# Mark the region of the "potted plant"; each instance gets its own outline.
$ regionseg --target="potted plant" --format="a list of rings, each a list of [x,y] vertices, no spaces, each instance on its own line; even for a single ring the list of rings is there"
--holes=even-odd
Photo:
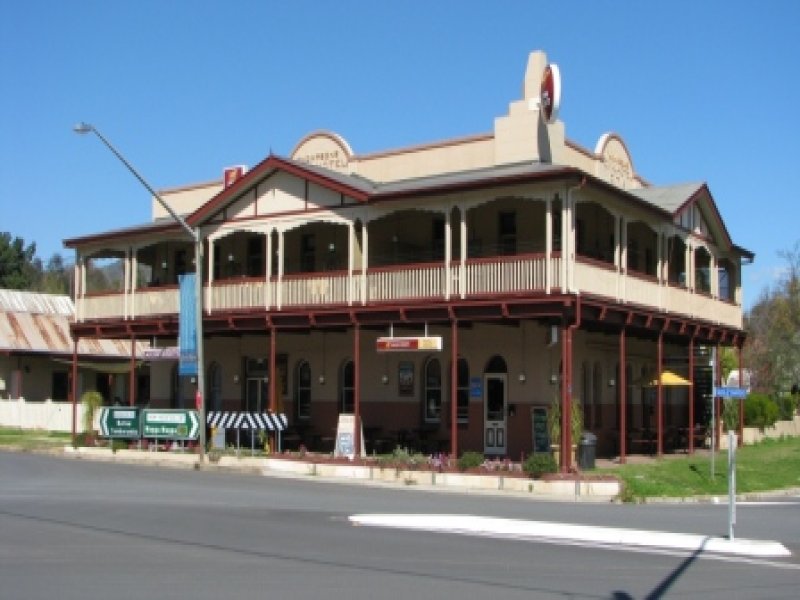
[[[561,440],[561,398],[557,396],[552,400],[548,414],[548,432],[553,453],[557,464],[559,464]],[[570,425],[571,445],[574,459],[576,455],[577,446],[583,431],[583,412],[581,402],[576,398],[572,400]]]

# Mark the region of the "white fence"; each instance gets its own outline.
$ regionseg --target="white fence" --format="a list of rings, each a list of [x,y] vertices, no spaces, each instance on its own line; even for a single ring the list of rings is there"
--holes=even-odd
[[[32,402],[22,398],[11,400],[0,400],[0,425],[24,429],[68,432],[72,432],[72,404],[68,402],[54,402],[48,399],[43,402]],[[83,432],[83,405],[79,403],[76,407],[76,433]]]

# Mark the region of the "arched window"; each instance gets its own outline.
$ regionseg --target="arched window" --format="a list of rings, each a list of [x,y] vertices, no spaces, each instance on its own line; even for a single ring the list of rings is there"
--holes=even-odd
[[[294,385],[295,415],[298,420],[309,420],[311,417],[311,369],[309,363],[304,360],[297,363],[295,368]]]
[[[354,365],[353,361],[349,360],[342,364],[339,379],[340,383],[339,388],[339,404],[341,413],[354,413],[354,407],[355,378],[354,369]]]
[[[487,364],[485,372],[488,373],[507,373],[507,368],[505,360],[500,356],[496,355],[491,358]]]
[[[458,423],[468,423],[469,415],[470,375],[468,362],[463,358],[459,358],[457,362],[457,419]]]
[[[423,396],[424,402],[423,413],[425,423],[431,423],[439,422],[441,417],[442,391],[442,387],[441,366],[439,360],[435,358],[431,358],[425,363],[424,370],[424,392]]]

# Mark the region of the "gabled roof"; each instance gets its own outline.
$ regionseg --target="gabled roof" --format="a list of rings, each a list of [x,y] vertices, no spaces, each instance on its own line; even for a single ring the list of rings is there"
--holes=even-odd
[[[734,245],[716,204],[706,183],[702,182],[689,182],[668,186],[651,187],[627,190],[633,195],[651,205],[675,216],[692,204],[702,203],[706,214],[711,217],[718,230],[722,235],[725,243],[746,258],[751,260],[755,257],[753,252]]]
[[[653,205],[674,215],[687,203],[687,200],[692,198],[706,186],[703,182],[690,182],[671,186],[655,187],[650,187],[628,190],[629,192],[648,203]]]
[[[264,179],[279,171],[288,173],[355,199],[359,201],[367,201],[373,186],[365,179],[346,175],[274,155],[270,155],[230,186],[224,189],[189,216],[186,220],[189,225],[195,227],[202,224],[254,186]]]
[[[576,168],[535,162],[527,162],[430,176],[382,183],[372,181],[356,174],[346,174],[291,159],[271,155],[231,186],[223,190],[187,218],[187,222],[192,226],[200,225],[245,193],[259,182],[277,172],[285,172],[362,202],[414,195],[424,195],[466,188],[478,188],[572,174],[579,176],[580,172]]]

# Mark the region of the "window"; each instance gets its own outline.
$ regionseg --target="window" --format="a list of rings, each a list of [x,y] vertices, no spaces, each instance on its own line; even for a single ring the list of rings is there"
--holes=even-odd
[[[469,415],[469,400],[470,386],[469,367],[467,362],[464,358],[459,358],[457,364],[457,417],[458,423],[467,423]]]
[[[602,409],[603,387],[604,383],[602,365],[598,362],[594,363],[593,384],[594,389],[592,406],[593,404],[592,426],[598,428],[602,426]]]
[[[341,413],[354,413],[354,385],[355,381],[354,370],[354,362],[348,361],[342,365],[340,372],[340,380],[339,401]]]
[[[445,220],[441,217],[435,217],[432,222],[432,239],[431,260],[444,260],[445,230]]]
[[[301,272],[314,272],[316,263],[316,242],[314,234],[304,234],[301,238]]]
[[[51,399],[54,401],[64,401],[68,400],[68,389],[69,387],[68,382],[69,380],[68,373],[64,371],[57,371],[52,373],[52,388]]]
[[[498,213],[498,231],[499,253],[502,255],[511,255],[516,254],[517,239],[516,216],[515,212],[508,211]]]
[[[440,421],[442,399],[442,387],[441,366],[438,359],[432,358],[425,363],[424,380],[424,405],[423,409],[424,419],[426,423],[436,422]]]
[[[248,238],[247,245],[246,269],[248,277],[255,277],[262,276],[264,273],[263,259],[264,253],[264,243],[261,237]]]
[[[295,386],[295,406],[296,418],[299,420],[309,420],[311,417],[311,370],[308,361],[300,361],[296,367],[294,380]]]

